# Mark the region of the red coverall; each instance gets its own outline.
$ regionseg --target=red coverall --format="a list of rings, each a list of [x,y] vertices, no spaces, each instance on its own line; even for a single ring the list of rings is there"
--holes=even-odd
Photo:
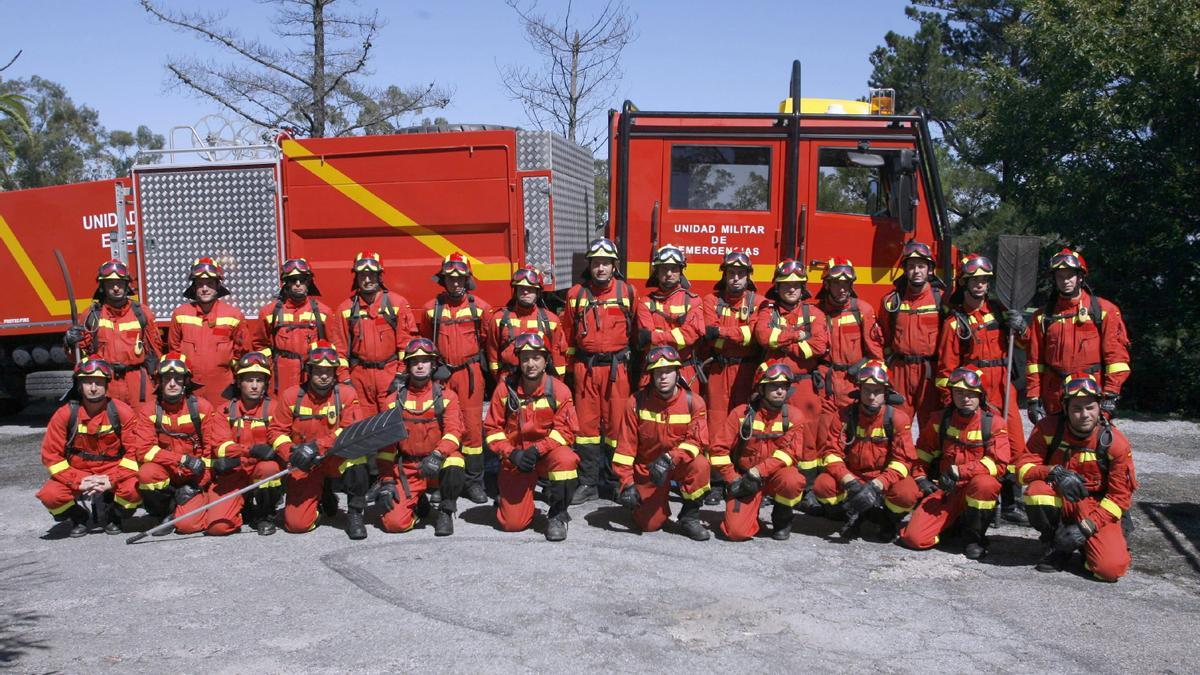
[[[248,408],[241,399],[226,402],[224,407],[226,419],[230,426],[233,440],[240,446],[241,465],[228,475],[239,474],[241,483],[232,489],[238,489],[279,472],[283,467],[277,458],[262,460],[250,456],[247,451],[254,444],[269,444],[268,430],[271,420],[272,402],[269,397],[265,397],[255,405]],[[251,493],[262,509],[260,516],[273,512],[282,490],[282,479],[275,479],[264,484]],[[237,481],[219,476],[215,482],[220,489],[218,496],[225,493],[225,487]],[[236,497],[232,501],[244,503],[243,497]]]
[[[813,490],[819,501],[830,506],[842,503],[847,497],[843,482],[846,476],[853,476],[864,482],[879,478],[884,495],[884,505],[897,520],[915,507],[922,494],[911,475],[917,456],[912,440],[911,419],[899,406],[892,409],[892,437],[889,441],[885,424],[886,409],[882,408],[870,417],[856,401],[836,412],[828,411],[822,416],[822,452],[825,471],[816,479]],[[847,446],[852,421],[854,441]]]
[[[752,423],[750,439],[742,440],[740,434],[743,423],[750,411],[748,404],[742,404],[735,407],[713,434],[709,455],[712,467],[727,484],[756,466],[763,481],[763,489],[748,499],[727,499],[721,530],[730,540],[743,541],[752,538],[759,530],[759,508],[764,496],[769,496],[778,504],[793,508],[801,499],[806,485],[806,479],[794,466],[803,451],[804,422],[802,413],[791,405],[775,410],[762,403]]]
[[[856,297],[851,297],[845,307],[835,307],[830,299],[826,298],[819,305],[825,314],[828,331],[829,349],[824,368],[826,406],[831,410],[839,410],[853,402],[849,394],[857,389],[857,385],[853,382],[848,373],[849,369],[865,357],[877,359],[883,359],[882,334],[877,324],[874,310]]]
[[[570,360],[578,419],[576,450],[580,456],[580,484],[587,486],[596,486],[603,465],[607,466],[606,456],[616,444],[625,404],[631,393],[629,374],[630,340],[635,328],[636,294],[632,286],[622,280],[612,280],[605,286],[590,282],[573,286],[568,293],[568,304],[561,317],[567,354]]]
[[[1016,462],[1018,478],[1026,485],[1025,502],[1031,523],[1042,533],[1044,541],[1052,537],[1061,522],[1075,523],[1087,518],[1097,527],[1096,533],[1087,539],[1084,549],[1086,568],[1098,578],[1107,581],[1115,581],[1126,573],[1131,561],[1121,519],[1132,506],[1132,494],[1138,486],[1129,441],[1119,429],[1110,426],[1112,437],[1107,452],[1107,470],[1102,466],[1101,437],[1104,428],[1100,425],[1086,438],[1076,438],[1060,415],[1051,415],[1039,422],[1031,434],[1026,453]],[[1046,480],[1055,465],[1061,465],[1082,475],[1090,496],[1075,503],[1061,498]],[[1060,446],[1051,453],[1050,448],[1054,438],[1061,432]],[[1060,422],[1065,428],[1058,432]]]
[[[999,409],[1003,407],[1006,372],[1007,334],[1000,326],[998,313],[994,313],[990,301],[985,300],[974,312],[962,310],[967,316],[973,337],[965,343],[959,338],[960,321],[956,314],[951,314],[944,323],[939,340],[936,385],[942,389],[941,398],[943,405],[948,405],[951,401],[949,390],[945,388],[950,374],[961,365],[973,365],[982,371],[987,401]],[[1018,455],[1024,452],[1025,444],[1021,410],[1017,403],[1017,387],[1011,386],[1009,395],[1008,418],[1008,433],[1013,453]]]
[[[903,291],[893,291],[883,298],[878,316],[878,324],[881,330],[890,381],[893,387],[906,401],[901,407],[910,417],[915,416],[922,430],[927,424],[929,417],[940,406],[941,398],[935,385],[935,372],[941,316],[932,286],[927,283],[916,289],[907,284]]]
[[[1044,308],[1035,313],[1030,325],[1027,359],[1027,378],[1026,397],[1042,399],[1048,414],[1054,414],[1062,410],[1062,380],[1068,374],[1081,371],[1094,374],[1102,384],[1104,393],[1118,395],[1130,372],[1129,339],[1120,311],[1112,302],[1096,297],[1101,311],[1101,329],[1097,328],[1091,317],[1092,295],[1082,289],[1076,299],[1059,297],[1052,314],[1048,317]]]
[[[364,416],[369,416],[387,409],[388,390],[397,373],[404,371],[403,352],[406,345],[418,333],[408,300],[402,296],[390,294],[387,290],[382,289],[377,292],[373,301],[366,304],[357,293],[338,306],[334,344],[348,346],[347,357],[351,382],[358,394]],[[385,296],[389,308],[387,312],[382,311]],[[393,317],[395,326],[388,318],[388,314]]]
[[[152,431],[147,422],[122,401],[114,401],[121,430],[118,438],[108,414],[107,400],[98,413],[91,416],[80,403],[76,419],[76,434],[70,450],[66,445],[71,405],[62,405],[49,420],[41,447],[41,457],[51,476],[36,495],[57,521],[64,518],[81,493],[79,486],[81,480],[91,475],[106,474],[113,486],[113,504],[120,518],[131,516],[143,500],[137,488],[138,465],[136,459],[153,444]]]
[[[511,306],[494,308],[485,329],[486,350],[489,370],[496,381],[517,369],[519,362],[512,351],[512,343],[519,334],[530,332],[542,333],[547,347],[551,350],[550,359],[554,373],[559,377],[565,376],[567,370],[564,333],[560,328],[559,317],[539,304],[527,309],[515,303]]]
[[[391,510],[382,515],[382,529],[394,533],[410,531],[416,521],[415,513],[420,496],[427,490],[438,485],[438,479],[427,480],[419,471],[420,461],[434,451],[440,452],[445,458],[442,470],[453,467],[465,468],[464,455],[459,451],[464,425],[457,395],[451,390],[440,386],[443,410],[440,420],[434,405],[434,385],[428,379],[423,383],[410,382],[407,387],[390,395],[385,407],[392,408],[399,404],[405,409],[404,422],[408,435],[400,444],[377,453],[377,464],[380,478],[394,478],[399,489],[399,499]],[[441,499],[454,501],[458,495],[443,494]],[[404,401],[398,401],[399,391],[404,391]]]
[[[168,332],[168,350],[182,353],[187,358],[194,382],[202,387],[198,392],[218,410],[228,403],[226,396],[234,381],[233,365],[247,350],[249,343],[248,327],[242,311],[218,298],[206,314],[196,302],[182,304],[174,310]]]
[[[348,385],[337,384],[321,397],[300,387],[291,387],[273,402],[272,419],[268,428],[268,436],[283,465],[287,465],[294,444],[315,442],[323,459],[310,471],[295,470],[287,476],[284,515],[284,527],[288,532],[301,533],[316,529],[318,518],[317,504],[322,496],[325,478],[336,478],[357,467],[362,467],[362,490],[346,485],[351,508],[365,508],[366,476],[366,456],[350,459],[328,454],[341,430],[361,418],[361,408],[354,389]]]
[[[613,459],[613,469],[619,481],[618,494],[630,485],[635,485],[642,501],[633,512],[634,523],[643,532],[656,531],[664,525],[670,515],[668,500],[671,480],[678,483],[683,502],[698,502],[710,488],[710,464],[702,452],[708,445],[709,434],[703,398],[678,385],[671,398],[664,400],[651,388],[643,389],[627,399]],[[657,486],[650,481],[648,464],[664,453],[669,453],[674,466],[665,485]]]
[[[142,457],[138,474],[139,488],[150,512],[161,508],[152,502],[162,504],[173,497],[168,488],[191,483],[202,491],[183,505],[175,505],[173,517],[180,517],[208,503],[210,492],[224,493],[239,486],[226,475],[220,477],[221,487],[213,487],[214,476],[211,470],[211,458],[222,456],[236,456],[243,450],[233,442],[228,424],[222,412],[216,411],[206,399],[195,397],[199,421],[193,419],[186,399],[195,395],[189,394],[174,402],[147,401],[141,409],[156,436],[156,443]],[[181,521],[175,525],[176,532],[187,534],[202,532],[217,535],[231,534],[241,528],[241,501],[230,500],[201,514]],[[194,477],[178,463],[184,454],[202,459],[207,468],[200,476]]]
[[[816,306],[801,302],[789,309],[774,301],[769,301],[760,306],[754,329],[755,341],[765,349],[764,361],[781,360],[790,366],[797,379],[788,402],[803,413],[805,442],[804,451],[796,466],[803,472],[810,483],[821,467],[816,439],[823,402],[822,390],[813,379],[813,374],[818,372],[819,362],[827,352],[829,339],[824,313]]]
[[[655,287],[637,304],[637,315],[638,339],[646,351],[656,346],[667,345],[676,348],[680,356],[682,365],[679,371],[680,382],[699,392],[693,384],[697,378],[699,361],[696,357],[696,348],[705,335],[705,326],[703,302],[698,296],[680,285],[668,292]],[[642,373],[642,386],[649,382],[649,374]]]
[[[461,451],[465,458],[467,483],[481,483],[484,470],[482,420],[486,383],[484,377],[485,326],[491,306],[484,301],[468,293],[456,300],[443,293],[426,303],[420,317],[419,327],[421,335],[431,339],[452,375],[444,384],[457,394],[464,424]],[[440,307],[440,315],[435,324],[435,309]]]
[[[498,480],[499,496],[496,518],[504,531],[520,531],[530,526],[534,513],[533,491],[539,476],[547,478],[553,495],[549,516],[553,517],[565,511],[570,501],[578,475],[579,458],[571,449],[577,422],[569,388],[560,381],[547,375],[540,386],[528,397],[524,397],[519,387],[515,390],[517,411],[510,410],[508,381],[500,380],[492,396],[487,417],[484,423],[489,447],[502,459]],[[537,446],[539,458],[532,472],[521,472],[508,460],[514,449]],[[545,387],[553,387],[553,407]]]
[[[732,408],[748,402],[753,390],[759,352],[752,333],[757,314],[757,303],[759,299],[753,291],[747,291],[735,296],[715,292],[703,297],[704,326],[718,326],[719,336],[710,346],[711,361],[706,371],[705,399],[710,429],[721,429]]]
[[[981,540],[992,517],[990,512],[996,508],[1000,490],[1000,480],[1012,460],[1007,429],[1000,413],[992,409],[992,432],[985,448],[982,431],[984,415],[979,411],[968,417],[951,408],[935,412],[928,427],[921,429],[917,445],[918,462],[911,467],[913,477],[926,476],[935,481],[950,466],[958,466],[959,478],[951,494],[939,489],[920,502],[901,534],[901,540],[908,547],[919,549],[931,548],[939,542],[939,535],[968,509],[980,512],[975,533]],[[948,423],[944,447],[940,447],[941,425]]]
[[[86,315],[85,324],[89,329],[79,344],[82,354],[87,355],[94,354],[105,360],[113,369],[115,375],[108,385],[108,396],[126,403],[135,409],[148,399],[153,398],[154,382],[145,370],[145,362],[147,349],[160,356],[164,353],[161,335],[155,325],[156,318],[146,305],[139,304],[147,323],[144,331],[132,307],[134,301],[128,301],[119,309],[105,303],[99,303]],[[91,320],[94,315],[96,319],[93,333]]]
[[[312,343],[323,337],[335,345],[340,355],[346,355],[346,344],[340,341],[343,336],[338,332],[336,315],[323,303],[311,297],[297,302],[289,298],[282,300],[272,300],[262,307],[251,337],[251,349],[264,352],[272,357],[272,371],[271,392],[277,396],[280,392],[299,385],[305,357]],[[349,377],[346,360],[342,357],[337,376],[340,382],[348,381]]]

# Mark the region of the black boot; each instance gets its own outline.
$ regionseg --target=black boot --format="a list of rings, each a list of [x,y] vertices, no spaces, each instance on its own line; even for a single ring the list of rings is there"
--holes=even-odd
[[[903,515],[890,511],[885,507],[881,509],[876,509],[877,513],[873,514],[874,519],[878,526],[877,540],[882,543],[892,543],[898,538],[900,526]]]
[[[964,550],[964,554],[968,559],[977,560],[987,555],[987,541],[985,534],[994,516],[994,509],[982,510],[966,506],[959,520],[962,526],[961,533],[966,542]]]
[[[707,541],[711,535],[700,520],[698,515],[701,507],[701,499],[691,500],[684,499],[682,503],[677,523],[679,532],[685,536],[695,541]]]
[[[600,468],[601,460],[604,450],[602,445],[596,444],[576,444],[573,449],[580,459],[577,468],[579,487],[572,502],[574,504],[580,504],[599,498]]]
[[[434,535],[440,537],[452,535],[454,531],[454,511],[438,508],[436,512],[434,527]]]
[[[361,540],[367,538],[367,532],[364,520],[364,509],[349,506],[347,510],[347,518],[346,533],[351,540]]]
[[[335,517],[339,511],[339,499],[333,487],[332,481],[326,479],[323,484],[323,489],[321,498],[318,504],[318,512],[322,515],[330,517]]]
[[[571,520],[567,510],[572,501],[578,485],[578,479],[571,479],[567,480],[555,480],[550,482],[547,491],[549,499],[548,522],[545,536],[548,541],[564,541],[567,535],[567,523]]]
[[[571,504],[577,505],[596,500],[599,498],[599,491],[597,485],[580,485],[574,494]]]
[[[364,519],[364,514],[366,506],[366,495],[370,488],[370,480],[369,473],[365,464],[360,464],[348,468],[342,474],[342,484],[347,496],[347,522],[346,531],[349,538],[353,540],[365,539],[367,535]]]
[[[486,504],[489,500],[482,483],[472,483],[467,484],[464,490],[464,496],[470,501],[475,504]]]
[[[462,495],[474,504],[486,504],[489,500],[484,484],[484,458],[482,453],[465,456],[465,484]]]
[[[86,536],[89,532],[88,519],[89,521],[89,515],[88,511],[77,503],[76,503],[60,515],[55,516],[55,520],[59,522],[68,522],[72,523],[72,527],[69,532],[69,537],[76,538]]]
[[[253,507],[252,511],[255,519],[254,526],[257,533],[261,536],[272,536],[276,531],[275,515],[278,498],[275,487],[255,490],[252,497]]]
[[[806,489],[799,505],[799,510],[806,515],[815,516],[827,516],[826,506],[821,503],[811,489]]]
[[[783,541],[790,538],[794,516],[794,508],[776,502],[773,507],[771,518],[772,524],[772,539],[779,541]]]
[[[1035,566],[1035,569],[1040,572],[1050,573],[1063,571],[1072,558],[1074,552],[1058,551],[1050,548],[1043,556]]]
[[[122,522],[122,512],[128,512],[128,509],[119,509],[113,504],[108,504],[105,515],[105,520],[103,528],[104,533],[110,535],[119,535],[123,533]]]
[[[711,489],[704,499],[704,504],[709,506],[721,504],[725,501],[725,490],[726,486],[723,480],[715,479],[711,481]]]
[[[547,541],[556,542],[565,540],[567,536],[568,523],[571,517],[565,511],[549,518],[547,522],[547,527],[545,535]]]

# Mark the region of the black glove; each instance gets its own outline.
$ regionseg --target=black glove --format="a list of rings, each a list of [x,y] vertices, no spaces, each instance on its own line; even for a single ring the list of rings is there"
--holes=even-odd
[[[751,497],[757,494],[762,489],[762,479],[754,474],[750,473],[746,473],[741,475],[730,482],[727,488],[727,493],[734,498],[743,499]]]
[[[635,509],[643,502],[637,489],[634,485],[629,485],[620,492],[616,500],[620,505],[630,509]]]
[[[528,473],[533,471],[539,458],[539,454],[536,447],[530,447],[514,450],[510,453],[509,460],[519,471]]]
[[[881,490],[872,482],[861,483],[862,487],[844,501],[845,508],[848,513],[861,515],[874,508],[883,505],[883,496]]]
[[[953,491],[953,490],[960,478],[957,467],[956,465],[953,465],[941,474],[938,481],[941,488],[948,493]]]
[[[423,477],[427,479],[432,479],[438,476],[441,470],[446,457],[437,451],[433,451],[422,459],[419,464],[418,470]]]
[[[1047,416],[1045,407],[1040,399],[1033,398],[1028,400],[1027,405],[1027,416],[1031,423],[1036,424]]]
[[[1119,396],[1115,394],[1104,394],[1100,402],[1101,411],[1108,416],[1111,417],[1115,414],[1117,406],[1119,400]]]
[[[1087,497],[1088,493],[1083,477],[1078,473],[1061,465],[1057,465],[1052,468],[1047,478],[1048,481],[1062,497],[1071,502],[1077,502]]]
[[[87,330],[83,326],[77,325],[72,325],[66,332],[64,338],[64,344],[69,348],[73,348],[83,340]]]
[[[639,347],[645,347],[649,345],[651,341],[651,334],[649,330],[644,328],[638,328],[637,335],[638,343]]]
[[[395,480],[381,480],[378,485],[374,498],[374,503],[378,505],[382,505],[385,512],[392,510],[399,499]]]
[[[317,447],[313,442],[294,445],[291,451],[290,460],[290,466],[307,472],[313,469],[322,459],[318,451]]]
[[[1060,525],[1055,534],[1053,546],[1056,551],[1070,553],[1083,547],[1088,539],[1095,533],[1095,526],[1089,521],[1085,519],[1078,523]]]
[[[937,490],[937,486],[927,476],[920,476],[914,480],[924,496],[928,496]]]
[[[1004,312],[1003,317],[1011,332],[1018,335],[1024,334],[1028,326],[1024,313],[1016,309],[1009,309]]]
[[[707,326],[705,333],[705,339],[711,342],[713,342],[720,338],[720,331],[718,326]]]
[[[268,460],[276,456],[273,447],[268,444],[263,443],[261,444],[253,444],[248,450],[248,454],[252,457],[258,460]]]
[[[198,477],[202,475],[205,469],[205,465],[201,458],[195,456],[184,454],[179,461],[179,466],[191,474],[192,477]]]
[[[657,486],[662,486],[667,484],[670,473],[674,467],[669,453],[664,453],[649,463],[648,468],[649,476],[652,483]]]
[[[857,478],[852,481],[843,484],[843,488],[849,497],[853,496],[863,489],[865,483]]]
[[[217,474],[224,474],[241,465],[241,457],[219,457],[212,460],[212,470]]]

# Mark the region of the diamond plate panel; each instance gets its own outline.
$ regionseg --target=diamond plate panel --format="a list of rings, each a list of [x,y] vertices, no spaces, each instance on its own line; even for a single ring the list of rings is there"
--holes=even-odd
[[[517,130],[517,168],[522,171],[545,170],[551,168],[552,137],[556,135],[545,131]]]
[[[276,167],[271,166],[218,169],[144,172],[139,174],[138,209],[141,218],[145,268],[143,282],[149,306],[157,317],[168,317],[181,300],[191,262],[197,257],[209,255],[223,265],[231,295],[224,299],[243,311],[248,318],[256,317],[259,308],[278,293],[278,264]]]
[[[587,244],[596,232],[594,221],[594,197],[593,156],[588,150],[557,135],[551,135],[551,189],[553,200],[553,227],[555,286],[556,290],[568,288],[573,281],[572,274],[574,257],[586,251]]]
[[[525,240],[525,255],[526,263],[537,267],[545,272],[552,273],[557,280],[557,270],[552,266],[550,241],[550,180],[545,177],[524,177],[522,183],[524,210]]]

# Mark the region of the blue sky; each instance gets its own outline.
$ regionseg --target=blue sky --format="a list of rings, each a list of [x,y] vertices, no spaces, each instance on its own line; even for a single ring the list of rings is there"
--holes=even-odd
[[[816,97],[855,98],[864,94],[870,70],[868,55],[888,30],[911,33],[914,25],[902,13],[907,0],[792,0],[788,2],[672,1],[628,3],[638,16],[639,39],[627,48],[623,61],[624,77],[611,107],[630,97],[642,109],[771,111],[785,97],[791,60],[798,57],[803,63],[803,94]],[[164,59],[167,55],[217,57],[217,50],[152,21],[134,0],[43,0],[39,2],[0,1],[0,59],[6,61],[17,48],[25,50],[18,63],[3,74],[10,78],[38,75],[63,84],[74,100],[99,110],[102,123],[110,129],[131,129],[143,123],[162,134],[175,125],[190,124],[218,106],[165,88]],[[450,108],[438,113],[451,121],[527,125],[522,108],[507,98],[496,65],[531,63],[534,58],[513,11],[500,0],[431,3],[358,1],[360,11],[377,7],[388,22],[375,51],[373,81],[404,85],[433,81],[456,89]],[[274,9],[246,1],[215,0],[205,3],[175,0],[169,6],[223,8],[244,34],[272,38],[267,23]],[[591,15],[603,2],[584,0],[576,3],[576,13]],[[552,14],[563,4],[543,0],[539,7]]]

